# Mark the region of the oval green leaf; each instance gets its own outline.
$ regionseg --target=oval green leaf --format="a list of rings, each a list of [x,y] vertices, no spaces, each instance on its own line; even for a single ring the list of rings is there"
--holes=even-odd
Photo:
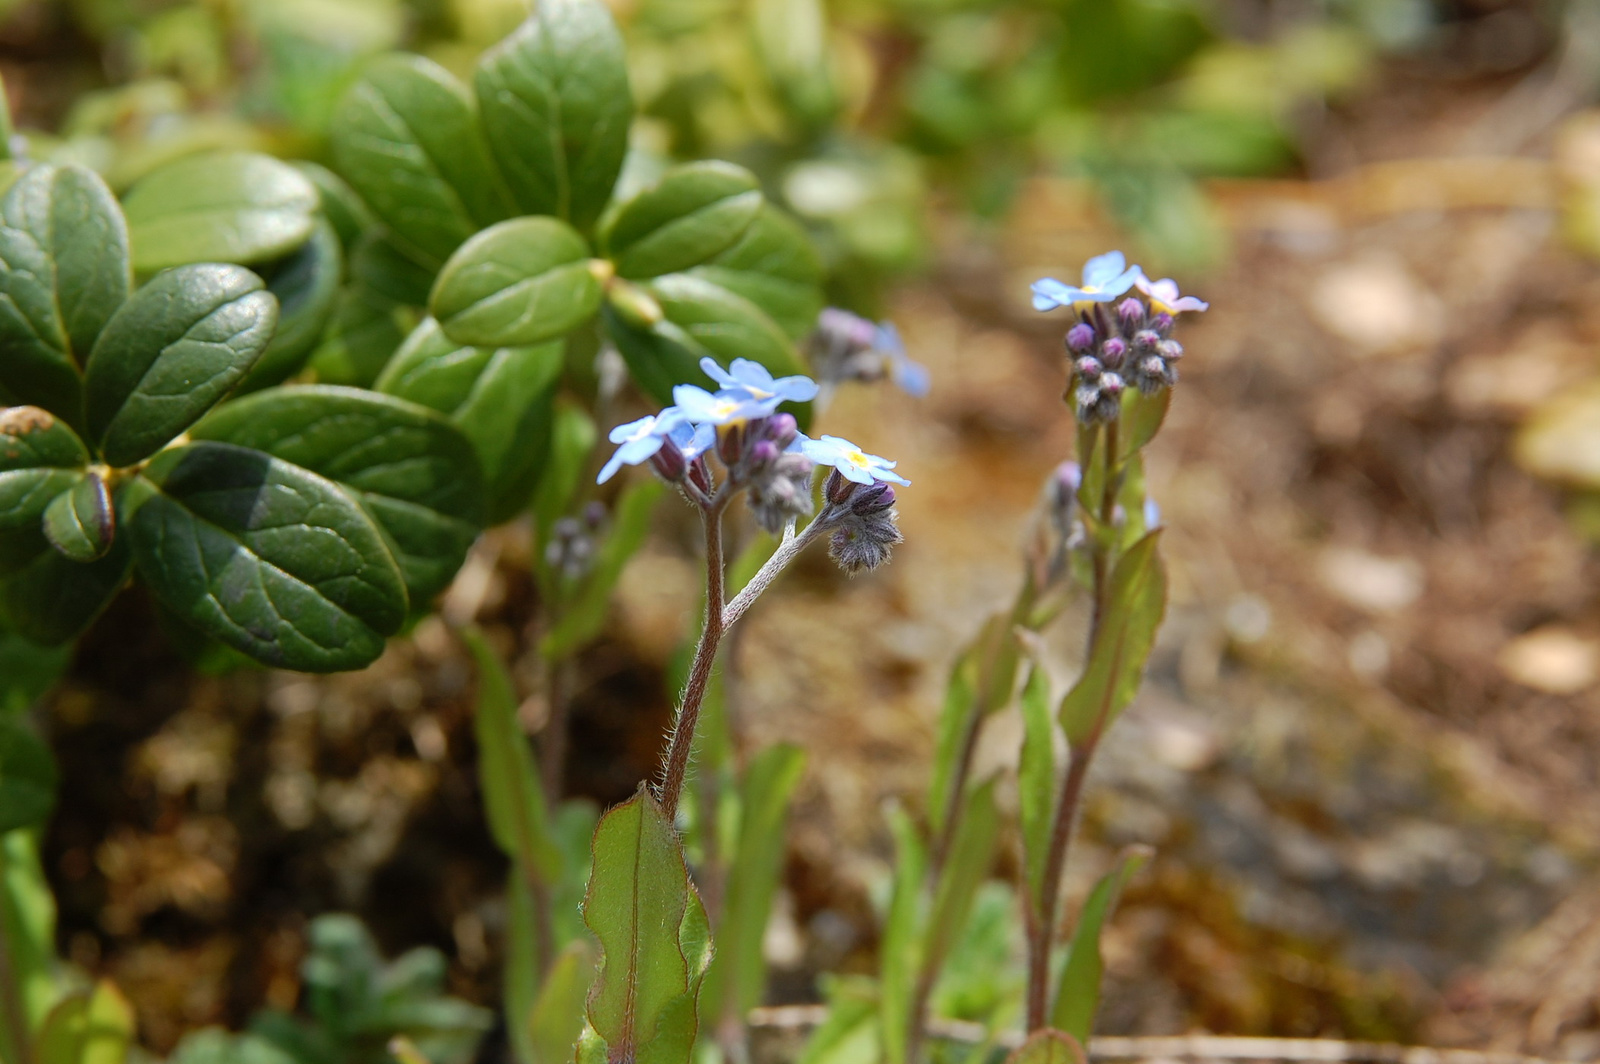
[[[98,560],[87,564],[71,561],[50,547],[42,534],[38,534],[39,549],[28,561],[11,569],[0,583],[0,610],[15,631],[31,641],[51,647],[74,640],[97,617],[127,580],[131,557],[123,537],[114,538],[109,552]]]
[[[90,459],[86,448],[66,424],[38,407],[14,407],[0,410],[0,574],[24,566],[47,548],[42,525],[43,515],[53,499],[71,488]]]
[[[104,480],[93,472],[80,475],[74,486],[60,494],[48,505],[43,516],[43,525],[46,537],[54,548],[71,561],[86,563],[102,558],[111,548],[115,530],[115,520],[109,491]]]
[[[606,6],[596,0],[542,0],[535,14],[479,60],[475,84],[485,135],[518,206],[524,213],[557,216],[588,232],[608,200],[625,158],[633,110],[622,38]]]
[[[609,220],[601,236],[602,246],[622,277],[642,279],[685,270],[705,262],[736,243],[758,214],[764,201],[754,174],[738,166],[716,160],[678,166],[625,204]]]
[[[484,524],[485,500],[478,459],[469,442],[443,415],[421,405],[367,390],[323,385],[279,387],[225,404],[194,427],[190,436],[252,448],[307,469],[343,486],[359,500],[385,534],[404,575],[411,601],[420,604],[448,586]]]
[[[409,314],[405,308],[361,283],[346,284],[338,295],[333,315],[322,344],[313,352],[308,366],[316,380],[324,382],[361,387],[369,386],[390,360],[406,337]]]
[[[329,131],[335,170],[361,195],[370,209],[399,237],[432,260],[442,262],[463,241],[479,229],[513,213],[482,144],[472,100],[456,78],[434,62],[415,55],[393,54],[374,61],[348,90],[335,111]]]
[[[595,314],[602,295],[601,282],[590,262],[588,245],[574,229],[555,218],[529,217],[505,221],[481,232],[462,245],[440,271],[430,298],[430,312],[453,342],[477,346],[525,346],[562,336]]]
[[[396,304],[421,307],[426,305],[438,271],[436,266],[421,263],[380,229],[364,235],[353,247],[350,258],[350,274],[353,282]]]
[[[0,834],[19,829],[36,827],[44,823],[54,806],[57,782],[57,770],[53,756],[47,743],[16,717],[0,716]]]
[[[815,329],[817,317],[823,306],[822,265],[809,237],[797,222],[771,204],[765,204],[740,239],[732,246],[689,272],[744,297],[765,312],[796,343]]]
[[[141,575],[162,603],[193,625],[263,664],[314,673],[362,668],[381,655],[386,638],[402,626],[408,606],[403,577],[379,530],[361,507],[331,481],[264,453],[209,440],[161,452],[124,491],[120,505],[127,534]]]
[[[293,252],[310,237],[320,196],[314,184],[293,166],[261,153],[236,151],[191,155],[157,168],[133,186],[124,201],[132,243],[134,268],[143,274],[175,266],[205,262],[228,262],[249,265],[276,259]]]
[[[212,263],[183,266],[160,274],[125,303],[104,329],[92,352],[86,374],[86,403],[89,428],[108,464],[125,467],[146,458],[180,434],[221,399],[242,379],[270,342],[277,319],[277,302],[257,276],[242,267]]]
[[[278,299],[278,324],[270,343],[239,386],[239,391],[253,391],[281,382],[299,371],[320,341],[336,307],[345,260],[339,239],[329,222],[319,219],[310,238],[300,249],[265,272],[266,288]]]

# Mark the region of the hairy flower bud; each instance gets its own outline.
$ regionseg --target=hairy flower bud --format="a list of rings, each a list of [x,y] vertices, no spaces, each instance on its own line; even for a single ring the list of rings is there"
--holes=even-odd
[[[845,478],[835,469],[831,471],[825,481],[823,489],[824,495],[828,502],[836,505],[844,503],[852,496],[858,487],[856,483]]]
[[[1143,322],[1145,317],[1145,307],[1139,299],[1130,297],[1122,301],[1117,307],[1117,315],[1124,329],[1129,332],[1136,330]]]
[[[1133,347],[1136,352],[1143,353],[1155,352],[1161,340],[1160,334],[1150,329],[1142,329],[1135,333],[1132,338]]]
[[[1184,348],[1180,342],[1171,339],[1161,341],[1156,350],[1161,357],[1170,362],[1181,360],[1184,354]]]
[[[800,454],[778,454],[752,479],[748,500],[752,513],[760,527],[772,534],[778,534],[789,521],[812,512],[811,478],[814,466],[811,460]]]
[[[1159,312],[1151,317],[1150,326],[1163,337],[1169,335],[1173,324],[1173,318],[1169,313]]]
[[[1094,344],[1096,340],[1095,330],[1087,324],[1081,322],[1070,329],[1066,335],[1066,344],[1069,350],[1076,354],[1081,354],[1089,350]]]
[[[1114,367],[1120,364],[1127,350],[1127,343],[1120,337],[1114,336],[1109,338],[1100,345],[1100,354],[1103,361],[1106,365]]]
[[[890,508],[895,504],[896,497],[893,486],[881,482],[860,488],[851,497],[849,502],[851,514],[864,517]]]
[[[894,545],[902,542],[903,538],[896,524],[897,513],[892,509],[882,509],[865,516],[850,515],[830,537],[830,555],[842,569],[851,574],[875,568],[887,560]]]
[[[661,447],[650,459],[652,467],[662,478],[670,483],[677,483],[685,476],[687,465],[683,452],[670,438],[663,438]]]
[[[752,444],[749,450],[748,461],[753,467],[763,467],[775,462],[781,452],[776,444],[769,440],[759,440]]]
[[[798,436],[798,425],[796,419],[789,413],[778,413],[765,420],[764,436],[775,443],[780,451],[788,448]]]
[[[1120,395],[1126,386],[1122,376],[1116,373],[1108,372],[1103,375],[1099,382],[1099,387],[1102,392],[1114,396]]]

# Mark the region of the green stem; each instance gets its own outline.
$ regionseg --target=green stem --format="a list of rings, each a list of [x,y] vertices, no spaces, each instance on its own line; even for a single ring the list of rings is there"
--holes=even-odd
[[[19,1064],[33,1064],[34,1056],[30,1035],[26,1009],[13,963],[13,952],[5,913],[0,911],[0,1011],[3,1015],[3,1024],[0,1028],[0,1033],[9,1034],[12,1045],[8,1049],[7,1060],[14,1060]],[[2,838],[0,838],[0,885],[7,880],[6,856]],[[7,904],[0,899],[0,905]]]

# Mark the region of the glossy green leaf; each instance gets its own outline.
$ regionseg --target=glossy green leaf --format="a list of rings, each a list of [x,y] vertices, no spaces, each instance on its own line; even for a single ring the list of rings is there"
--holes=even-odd
[[[525,346],[560,337],[593,316],[600,304],[602,262],[590,261],[587,242],[566,223],[548,217],[526,217],[506,221],[480,232],[456,250],[439,274],[429,300],[429,310],[452,341],[462,344],[481,346]]]
[[[61,493],[70,489],[89,462],[89,453],[67,424],[39,407],[13,407],[0,409],[0,574],[27,563],[45,549],[42,520],[46,508]]]
[[[639,479],[630,484],[619,498],[613,512],[610,532],[601,545],[580,592],[539,645],[539,653],[551,661],[569,656],[592,641],[603,627],[612,592],[628,560],[639,550],[648,534],[650,520],[656,505],[665,493],[665,485],[654,479]]]
[[[755,177],[743,168],[725,162],[707,161],[675,167],[658,182],[626,202],[608,220],[601,234],[601,247],[615,263],[620,277],[639,279],[650,278],[696,267],[736,244],[760,211],[764,200]]]
[[[316,673],[360,668],[375,659],[406,618],[407,600],[402,575],[379,530],[362,508],[331,481],[264,453],[217,442],[201,442],[163,451],[127,486],[119,503],[124,525],[142,576],[160,600],[190,623],[263,664]]]
[[[350,248],[362,234],[376,225],[376,220],[356,192],[339,176],[320,164],[303,160],[296,160],[290,164],[309,180],[318,189],[320,209],[324,217],[333,227],[344,249]]]
[[[595,966],[594,951],[587,941],[578,940],[568,944],[557,957],[539,989],[534,1005],[526,1018],[530,1049],[528,1059],[531,1064],[569,1064],[573,1059],[574,1049],[584,1025],[584,1009]],[[509,1022],[517,1022],[514,1015]]]
[[[689,1064],[698,1027],[696,1003],[700,982],[712,954],[704,909],[688,876],[678,835],[646,787],[640,792],[602,817],[593,837],[593,869],[584,905],[585,921],[601,943],[602,963],[588,999],[587,1019],[608,1049],[608,1058],[651,1064]]]
[[[1081,1043],[1086,1044],[1090,1037],[1100,998],[1103,966],[1100,944],[1103,926],[1114,910],[1120,895],[1128,882],[1148,861],[1153,852],[1147,847],[1132,847],[1120,856],[1116,867],[1098,882],[1085,902],[1069,946],[1051,1015],[1051,1025],[1072,1035]]]
[[[513,213],[482,143],[472,99],[455,77],[434,62],[415,55],[393,54],[374,61],[346,93],[334,113],[330,134],[334,167],[395,236],[440,263],[460,244],[479,229]]]
[[[999,842],[1000,819],[995,794],[998,775],[970,789],[964,801],[946,859],[939,869],[923,949],[924,965],[937,973],[965,928],[977,890],[992,869]]]
[[[291,254],[311,236],[319,195],[311,180],[291,165],[256,152],[217,152],[186,156],[154,170],[137,183],[124,199],[135,267],[141,274],[192,263],[221,262],[253,265]]]
[[[1035,665],[1020,700],[1024,731],[1019,770],[1018,796],[1026,878],[1030,891],[1030,904],[1039,905],[1056,801],[1057,783],[1054,718],[1051,712],[1051,695],[1048,673],[1041,667]]]
[[[54,807],[58,777],[54,758],[47,743],[18,718],[0,715],[0,834],[23,828],[37,827],[45,822]]]
[[[40,534],[40,549],[27,561],[12,568],[0,582],[0,610],[16,633],[44,646],[57,646],[78,637],[98,615],[129,578],[130,556],[125,537],[116,536],[107,555],[87,565],[69,560],[50,547]]]
[[[7,1062],[23,1058],[17,1046],[41,1025],[61,993],[58,984],[59,965],[55,951],[56,907],[41,866],[37,831],[17,830],[0,835],[0,935],[4,938],[13,992],[23,1014],[17,1017],[8,1009],[0,1009],[0,1053]]]
[[[357,241],[351,252],[350,273],[353,282],[394,303],[417,307],[425,306],[438,271],[436,267],[420,262],[380,230],[367,233]]]
[[[522,213],[557,216],[588,232],[609,198],[626,154],[633,107],[622,38],[606,6],[598,0],[542,0],[532,17],[480,59],[475,83],[485,134],[500,169]]]
[[[146,458],[183,432],[229,392],[251,368],[270,342],[277,319],[277,302],[254,273],[237,266],[210,263],[182,266],[160,274],[128,300],[106,325],[92,351],[86,371],[87,424],[108,464],[122,468]]]
[[[792,341],[799,342],[813,330],[823,305],[821,262],[807,234],[794,220],[772,205],[765,204],[737,243],[687,272],[744,297],[768,315]]]
[[[38,702],[62,677],[70,660],[70,650],[59,648],[45,648],[32,643],[11,631],[0,613],[0,716],[23,713]]]
[[[548,450],[552,416],[552,394],[562,368],[561,344],[553,342],[532,347],[488,348],[460,346],[447,338],[435,320],[427,319],[410,335],[373,386],[376,390],[411,400],[444,413],[469,438],[481,461],[489,498],[488,521],[501,522],[526,507]]]
[[[44,532],[51,545],[65,557],[76,562],[87,563],[103,557],[110,550],[115,530],[115,518],[109,491],[103,478],[93,471],[80,475],[73,487],[57,496],[47,507],[43,516]]]
[[[1006,1058],[1005,1064],[1087,1064],[1087,1056],[1081,1044],[1071,1035],[1058,1030],[1044,1029],[1035,1032],[1017,1049]]]
[[[313,350],[319,344],[336,308],[344,266],[344,255],[338,237],[329,223],[319,219],[306,243],[287,258],[273,265],[264,275],[267,289],[277,299],[279,307],[278,323],[270,343],[239,386],[239,391],[252,391],[282,382],[301,370]]]
[[[1166,575],[1158,553],[1160,530],[1147,535],[1120,556],[1112,573],[1107,606],[1084,673],[1063,700],[1058,714],[1070,744],[1080,744],[1092,734],[1101,734],[1133,699],[1164,613],[1166,596]]]
[[[121,210],[102,179],[83,167],[31,166],[0,199],[0,349],[0,384],[14,401],[42,406],[75,424],[81,419],[82,386],[78,368],[87,357],[102,328],[127,295],[131,285],[127,230]]]
[[[469,442],[445,417],[419,404],[362,389],[325,385],[279,387],[226,404],[193,428],[193,438],[215,440],[263,452],[332,480],[348,490],[376,521],[404,575],[411,600],[418,606],[448,586],[484,524],[485,498],[477,458]]]
[[[92,988],[74,992],[65,998],[52,1009],[39,1034],[36,1055],[39,1064],[124,1064],[134,1033],[134,1015],[132,1007],[110,981],[101,981]]]
[[[889,1064],[908,1064],[909,1033],[918,974],[922,965],[923,929],[926,920],[924,887],[929,865],[929,853],[909,815],[900,807],[890,809],[889,826],[894,842],[894,866],[892,892],[879,949],[880,963],[880,990],[879,1017],[885,1062]]]
[[[316,380],[326,383],[367,387],[377,378],[405,339],[409,325],[404,307],[361,284],[351,282],[340,291],[323,343],[312,353],[308,366]]]
[[[785,826],[791,797],[804,769],[805,753],[795,745],[780,743],[763,749],[751,758],[741,777],[739,833],[727,879],[725,907],[718,927],[719,947],[702,989],[702,1012],[712,1021],[731,1016],[740,1019],[761,1002],[767,979],[762,947],[786,848]]]

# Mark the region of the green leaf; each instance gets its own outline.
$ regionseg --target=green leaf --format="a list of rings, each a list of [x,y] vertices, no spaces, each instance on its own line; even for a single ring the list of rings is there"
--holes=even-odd
[[[406,618],[407,599],[402,576],[379,531],[364,511],[332,482],[267,454],[223,443],[201,442],[161,452],[125,490],[119,505],[141,573],[157,597],[187,621],[263,664],[316,673],[360,668],[375,659]]]
[[[765,203],[740,240],[705,263],[686,271],[747,299],[768,315],[792,341],[798,342],[812,331],[823,305],[821,262],[808,235],[794,220],[774,206]]]
[[[1069,947],[1051,1016],[1051,1025],[1072,1035],[1081,1043],[1088,1043],[1100,997],[1103,966],[1100,943],[1102,929],[1127,883],[1147,862],[1153,853],[1148,847],[1131,847],[1119,857],[1117,866],[1097,883],[1085,902]]]
[[[925,920],[924,887],[929,861],[927,849],[910,817],[899,806],[890,809],[889,826],[894,841],[893,888],[880,946],[880,992],[879,1017],[885,1060],[890,1064],[908,1064],[908,1037],[918,972],[922,963],[922,929]]]
[[[115,530],[115,520],[110,494],[104,479],[94,471],[81,475],[72,488],[59,494],[45,510],[43,521],[46,538],[64,557],[76,562],[87,563],[103,557],[110,550]]]
[[[695,1005],[701,979],[710,958],[710,941],[703,908],[687,874],[680,840],[645,786],[634,797],[609,811],[596,828],[593,843],[593,869],[584,905],[585,921],[599,940],[604,959],[588,998],[587,1019],[608,1048],[608,1059],[655,1064],[688,1064],[698,1027]]]
[[[359,236],[377,224],[357,193],[339,176],[320,164],[303,160],[296,160],[290,164],[315,185],[319,195],[319,204],[324,218],[334,227],[343,248],[351,248]]]
[[[75,992],[64,999],[52,1009],[39,1034],[36,1056],[40,1064],[124,1064],[134,1034],[134,1014],[131,1006],[110,981],[101,981],[92,988]]]
[[[264,273],[267,289],[279,301],[278,324],[270,342],[239,387],[239,391],[253,391],[276,384],[299,372],[323,336],[336,308],[344,266],[343,250],[331,224],[319,219],[305,245]]]
[[[101,178],[83,167],[36,165],[28,169],[0,199],[0,346],[6,353],[0,361],[0,385],[17,401],[42,406],[75,424],[81,419],[82,387],[78,366],[85,360],[103,326],[126,297],[131,286],[127,229],[121,210]]]
[[[762,946],[786,848],[785,828],[791,796],[805,766],[805,753],[795,745],[780,743],[764,749],[751,758],[740,780],[740,816],[738,840],[727,879],[725,908],[718,929],[720,945],[702,990],[702,1010],[714,1022],[730,1016],[741,1019],[760,1002],[767,982]]]
[[[1021,697],[1020,703],[1024,729],[1018,781],[1020,814],[1026,876],[1030,891],[1030,904],[1040,905],[1049,839],[1052,829],[1057,787],[1055,735],[1048,673],[1041,667],[1035,666]]]
[[[1032,1034],[1025,1043],[1006,1058],[1005,1064],[1087,1064],[1088,1058],[1080,1042],[1071,1035],[1058,1030],[1042,1029]]]
[[[1093,734],[1101,734],[1134,697],[1164,612],[1166,595],[1166,575],[1158,553],[1160,530],[1146,535],[1123,554],[1113,570],[1107,606],[1084,673],[1062,701],[1058,715],[1070,744],[1080,744]]]
[[[624,161],[633,111],[623,40],[606,6],[596,0],[542,0],[533,16],[480,59],[475,83],[485,134],[501,170],[522,213],[556,216],[587,232],[607,202]]]
[[[299,1064],[293,1056],[262,1038],[249,1034],[233,1035],[220,1028],[206,1028],[186,1035],[173,1053],[168,1064]]]
[[[86,449],[67,424],[39,407],[13,407],[0,409],[0,575],[28,562],[46,549],[42,523],[45,508],[61,493],[70,489],[90,460]]]
[[[594,950],[587,941],[570,942],[557,957],[541,986],[533,1008],[526,1018],[530,1049],[529,1064],[569,1064],[573,1059],[573,1052],[584,1025],[584,1007],[595,967]],[[513,1014],[508,1021],[515,1024],[518,1018]]]
[[[353,283],[397,304],[419,307],[425,306],[437,273],[436,267],[420,262],[382,231],[372,231],[360,238],[352,249],[350,268]]]
[[[354,283],[344,286],[336,299],[334,311],[323,342],[312,354],[308,365],[317,380],[327,383],[367,387],[377,378],[406,337],[409,326],[403,307],[362,284]]]
[[[859,976],[836,976],[824,973],[818,978],[828,1003],[827,1018],[811,1033],[795,1064],[877,1064],[882,1058],[879,1017],[879,997],[875,983],[870,979]]]
[[[21,721],[13,717],[0,716],[0,834],[23,828],[38,827],[47,820],[54,806],[58,776],[55,761],[48,744]]]
[[[962,761],[969,761],[982,719],[1010,703],[1020,656],[1019,643],[1013,631],[1013,617],[1008,613],[997,613],[988,618],[980,632],[953,667],[941,716],[930,790],[930,829],[936,833],[943,830],[944,821],[958,796],[952,793],[962,775]]]
[[[61,994],[58,979],[60,965],[55,952],[56,905],[40,863],[37,832],[19,830],[0,835],[0,935],[7,943],[6,954],[15,996],[23,1015],[14,1017],[9,1009],[0,1009],[0,1052],[7,1061],[23,1059],[17,1046],[28,1038],[28,1032],[38,1029]],[[20,1020],[25,1031],[14,1030],[13,1020]]]
[[[590,260],[588,244],[570,226],[552,217],[524,217],[502,222],[477,234],[456,250],[439,274],[430,296],[429,309],[449,337],[457,343],[481,346],[525,346],[562,336],[594,315],[602,295],[600,266],[609,269],[606,263]]]
[[[554,342],[532,347],[486,348],[460,346],[447,338],[435,320],[427,319],[411,334],[374,384],[375,390],[411,400],[445,414],[468,438],[480,457],[490,502],[488,516],[491,525],[505,520],[523,509],[528,502],[548,449],[552,417],[552,393],[562,367],[561,344]]]
[[[536,532],[541,537],[547,537],[556,521],[571,511],[598,437],[598,430],[593,420],[582,407],[574,403],[561,403],[554,408],[549,455],[539,479],[532,506]]]
[[[1124,393],[1120,461],[1138,452],[1154,438],[1163,423],[1171,402],[1172,388],[1164,388],[1153,395],[1147,396],[1135,388]]]
[[[393,54],[376,59],[346,93],[334,113],[330,130],[334,167],[393,234],[433,260],[442,262],[459,244],[481,228],[507,217],[512,212],[483,146],[471,97],[454,77],[436,63],[415,55]]]
[[[612,516],[612,528],[600,548],[578,596],[564,611],[555,625],[540,642],[539,653],[548,660],[561,660],[593,640],[603,626],[612,592],[628,560],[639,550],[648,534],[650,521],[656,505],[665,493],[665,485],[654,479],[632,482],[619,498]]]
[[[241,267],[210,263],[182,266],[160,274],[128,300],[108,322],[90,356],[86,374],[87,424],[106,461],[116,467],[128,466],[146,458],[179,435],[221,399],[243,378],[270,342],[277,319],[277,302],[257,275]]]
[[[325,385],[281,386],[223,405],[191,430],[195,439],[216,440],[264,452],[340,484],[358,500],[383,531],[405,577],[411,602],[420,605],[449,585],[484,523],[485,497],[476,454],[464,436],[442,415],[418,404],[365,390]]]
[[[601,231],[601,245],[622,277],[642,280],[699,266],[738,242],[759,212],[764,201],[755,177],[743,168],[716,160],[681,165],[669,171],[659,182],[636,195],[611,216]]]
[[[251,265],[282,257],[298,249],[311,235],[320,196],[310,179],[289,164],[256,152],[217,152],[186,156],[158,168],[139,181],[124,199],[135,269],[142,274],[193,263],[224,262]]]
[[[17,633],[34,642],[53,647],[75,639],[96,618],[127,580],[131,560],[125,537],[115,537],[109,552],[96,562],[84,564],[69,560],[50,547],[41,535],[41,550],[25,563],[13,568],[0,583],[0,611]]]
[[[937,972],[964,931],[976,892],[991,871],[999,842],[1000,819],[994,796],[998,775],[969,790],[947,856],[939,870],[923,948],[924,968]]]
[[[11,632],[0,615],[0,716],[20,714],[32,706],[61,679],[70,661],[70,650],[43,648]]]

